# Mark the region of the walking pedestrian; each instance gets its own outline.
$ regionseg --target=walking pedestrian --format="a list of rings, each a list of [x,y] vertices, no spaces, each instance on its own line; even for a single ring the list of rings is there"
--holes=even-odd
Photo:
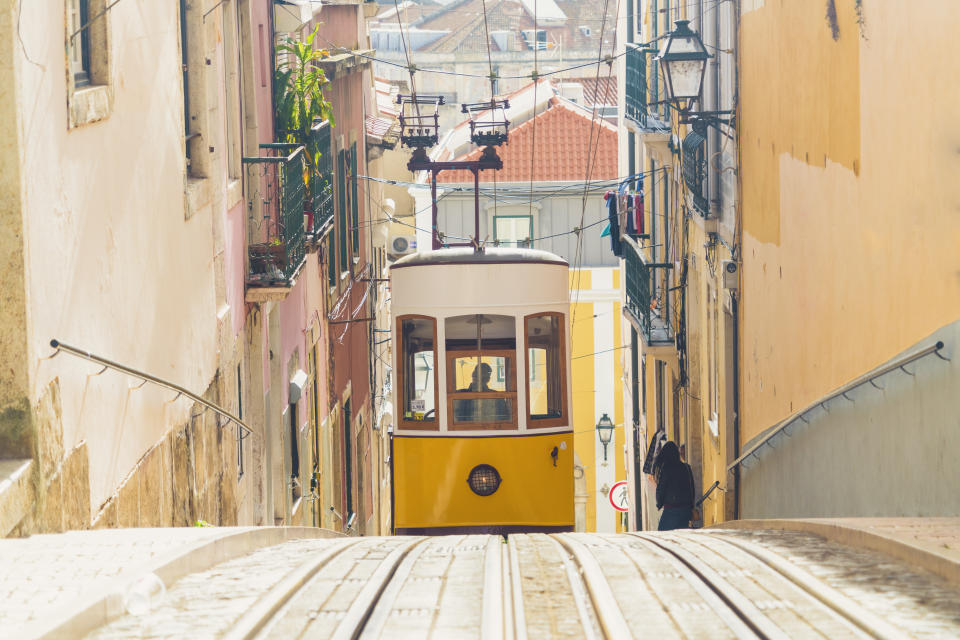
[[[659,522],[658,530],[663,531],[687,528],[691,519],[695,497],[693,475],[690,466],[681,460],[679,448],[674,442],[668,441],[663,446],[654,463],[654,474],[657,482],[656,491],[657,508],[662,510]]]

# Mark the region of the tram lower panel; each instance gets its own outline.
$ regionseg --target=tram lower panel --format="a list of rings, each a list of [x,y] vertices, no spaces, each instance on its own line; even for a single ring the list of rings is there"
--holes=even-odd
[[[572,531],[574,526],[573,449],[572,432],[505,436],[422,436],[394,435],[393,443],[394,534],[501,533]],[[471,471],[482,464],[494,467],[501,483],[492,494],[483,497],[472,490],[469,481]]]

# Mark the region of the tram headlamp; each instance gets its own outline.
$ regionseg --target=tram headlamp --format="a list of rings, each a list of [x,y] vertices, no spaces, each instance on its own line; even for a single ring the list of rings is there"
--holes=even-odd
[[[491,495],[497,491],[500,485],[502,480],[498,472],[493,466],[486,464],[481,464],[474,467],[470,472],[467,481],[472,491],[478,495],[484,497]]]

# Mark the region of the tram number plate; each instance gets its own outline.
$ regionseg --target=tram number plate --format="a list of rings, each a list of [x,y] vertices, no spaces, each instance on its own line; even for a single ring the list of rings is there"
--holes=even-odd
[[[410,410],[413,412],[415,420],[423,420],[425,416],[426,404],[425,399],[412,399],[410,402]]]

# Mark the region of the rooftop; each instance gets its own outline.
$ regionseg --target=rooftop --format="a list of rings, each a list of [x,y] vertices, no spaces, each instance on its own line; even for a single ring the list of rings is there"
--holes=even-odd
[[[497,182],[548,182],[581,181],[587,177],[589,160],[592,165],[590,179],[605,180],[617,177],[617,129],[587,109],[560,97],[551,95],[546,104],[546,109],[510,131],[508,143],[497,150],[503,162],[503,169],[497,172],[481,171],[480,182],[493,181],[495,172]],[[464,170],[442,171],[437,178],[441,183],[470,183],[473,179],[471,172]],[[458,160],[479,160],[482,149],[478,148],[454,158]]]

